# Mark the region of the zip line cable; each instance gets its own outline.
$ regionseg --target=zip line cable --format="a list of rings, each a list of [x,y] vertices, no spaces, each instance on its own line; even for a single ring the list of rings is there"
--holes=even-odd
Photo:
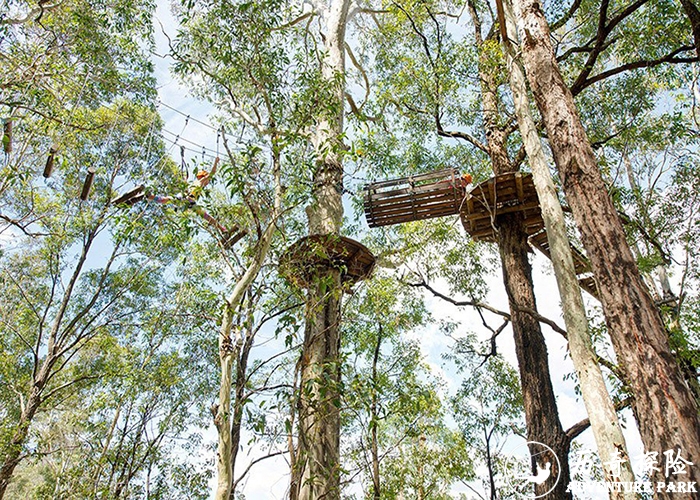
[[[210,124],[192,117],[191,115],[181,111],[176,108],[169,105],[165,103],[159,99],[157,104],[177,113],[183,116],[187,119],[195,122],[212,130],[213,131],[218,132],[218,129]]]

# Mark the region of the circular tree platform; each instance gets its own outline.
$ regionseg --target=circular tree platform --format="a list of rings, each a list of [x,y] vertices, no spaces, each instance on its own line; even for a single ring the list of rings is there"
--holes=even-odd
[[[334,235],[310,235],[299,240],[288,248],[280,261],[280,273],[293,284],[301,288],[308,288],[312,286],[316,278],[324,271],[331,269],[338,269],[341,273],[341,279],[344,284],[352,285],[359,281],[366,279],[370,276],[375,264],[375,258],[372,254],[364,245],[350,238]]]
[[[494,227],[498,227],[498,216],[509,213],[522,212],[524,216],[524,226],[528,235],[532,235],[543,229],[544,225],[537,196],[531,174],[518,172],[514,172],[496,176],[475,186],[467,196],[462,206],[460,215],[464,228],[473,239],[479,241],[495,242],[497,238]]]

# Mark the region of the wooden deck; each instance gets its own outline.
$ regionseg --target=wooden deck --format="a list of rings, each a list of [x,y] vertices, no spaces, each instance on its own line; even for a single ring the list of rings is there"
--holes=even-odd
[[[526,173],[515,172],[496,176],[475,186],[467,196],[461,210],[461,220],[466,231],[474,240],[492,242],[497,240],[496,232],[498,216],[509,213],[520,212],[524,213],[524,223],[527,234],[531,235],[540,231],[544,226],[540,210],[539,203],[531,175]]]
[[[301,288],[308,288],[313,285],[315,278],[325,269],[334,268],[340,270],[343,283],[351,285],[370,276],[374,268],[375,258],[365,246],[354,240],[343,236],[327,235],[311,235],[301,239],[289,247],[280,260],[280,272],[291,283]]]
[[[537,195],[531,174],[518,172],[496,176],[476,186],[467,196],[461,212],[461,219],[466,230],[474,240],[493,242],[497,241],[498,216],[519,211],[524,214],[524,224],[529,244],[551,260],[551,254]],[[571,250],[577,277],[581,288],[598,299],[597,289],[591,273],[590,264],[586,257],[578,250],[571,245]]]
[[[466,193],[460,172],[456,169],[445,169],[439,171],[392,180],[370,184],[364,187],[364,208],[367,221],[370,228],[432,218],[458,214]]]
[[[449,215],[460,214],[463,225],[468,234],[476,241],[497,242],[498,217],[510,213],[521,212],[524,217],[523,221],[529,244],[551,260],[551,255],[537,195],[531,174],[516,172],[496,176],[468,190],[462,185],[460,172],[454,168],[431,173],[371,184],[365,187],[365,214],[370,228]],[[597,290],[587,258],[578,250],[571,245],[571,251],[580,287],[598,299]]]

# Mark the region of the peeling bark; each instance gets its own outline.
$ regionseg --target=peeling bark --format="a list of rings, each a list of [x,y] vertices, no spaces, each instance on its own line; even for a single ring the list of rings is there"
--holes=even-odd
[[[290,496],[292,500],[340,499],[340,426],[339,401],[340,367],[339,355],[340,335],[339,328],[342,287],[339,269],[318,269],[316,282],[308,291],[306,302],[306,322],[300,368],[300,382],[298,406],[298,441],[293,462]],[[313,140],[317,156],[312,204],[306,207],[310,234],[319,234],[331,237],[339,235],[342,219],[343,168],[341,158],[342,149],[345,57],[345,32],[350,0],[333,0],[326,14],[325,52],[322,67],[323,78],[332,90],[332,100],[317,123]]]
[[[568,453],[570,444],[560,422],[550,375],[546,346],[539,321],[524,310],[537,310],[528,255],[527,235],[524,229],[522,213],[513,213],[500,216],[494,222],[498,230],[498,243],[502,266],[504,283],[509,299],[513,332],[524,404],[527,435],[528,440],[544,443],[551,447],[560,459],[561,467],[559,482],[555,485],[557,473],[535,489],[537,496],[553,489],[544,499],[557,500],[572,498],[566,491],[569,481]],[[479,54],[479,74],[481,85],[482,107],[486,132],[488,152],[495,175],[513,172],[516,168],[509,159],[506,146],[508,131],[499,125],[497,86],[493,72]],[[474,2],[470,0],[469,9],[475,28],[476,41],[479,48],[483,44],[480,22]]]
[[[514,0],[514,6],[518,16],[523,60],[528,79],[547,130],[550,143],[568,201],[581,234],[597,283],[609,333],[624,375],[635,394],[633,408],[646,451],[661,453],[667,450],[681,450],[685,458],[696,464],[700,462],[700,425],[697,406],[684,380],[670,350],[666,331],[659,312],[643,282],[611,199],[608,194],[570,91],[564,83],[553,53],[548,25],[537,0]],[[691,468],[683,480],[698,481],[697,468]],[[664,471],[652,476],[652,481],[665,481]],[[692,494],[676,493],[672,498],[692,498]],[[659,498],[668,498],[670,494],[658,492]]]
[[[509,67],[510,84],[514,97],[515,110],[524,144],[532,171],[535,187],[537,191],[551,252],[551,258],[561,298],[571,357],[579,379],[581,393],[589,418],[607,481],[634,482],[634,476],[629,461],[629,456],[613,402],[606,388],[604,378],[592,346],[585,309],[576,273],[564,222],[564,216],[541,144],[535,123],[530,113],[525,76],[515,55],[516,51],[510,39],[518,39],[510,2],[505,0],[504,5],[505,16],[509,39],[503,43]],[[635,492],[610,492],[611,498],[632,500],[637,498]],[[610,466],[618,455],[625,461],[620,468],[619,475]]]

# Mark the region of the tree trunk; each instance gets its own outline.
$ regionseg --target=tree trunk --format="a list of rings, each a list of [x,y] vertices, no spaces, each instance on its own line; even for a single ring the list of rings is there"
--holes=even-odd
[[[490,494],[490,500],[497,500],[497,490],[495,480],[495,472],[491,448],[491,442],[492,430],[490,431],[487,429],[485,424],[483,424],[483,428],[485,441],[486,446],[485,455],[487,466],[489,482]]]
[[[231,420],[231,391],[233,362],[241,345],[231,338],[233,316],[234,312],[232,307],[228,306],[225,311],[219,335],[220,383],[219,401],[214,417],[214,422],[218,433],[217,454],[217,485],[215,495],[215,500],[229,500],[233,483],[233,470],[231,433],[232,429]]]
[[[551,447],[562,465],[558,482],[555,487],[556,473],[542,484],[536,486],[536,494],[541,495],[552,489],[544,498],[554,500],[572,498],[566,491],[569,481],[568,453],[570,444],[560,422],[549,370],[547,350],[539,322],[530,314],[523,312],[522,308],[537,310],[528,255],[527,235],[524,229],[522,213],[513,213],[500,216],[495,222],[498,232],[498,241],[505,287],[509,298],[512,325],[526,417],[527,437],[529,441],[536,441]],[[488,152],[495,175],[515,171],[506,149],[507,132],[499,126],[497,85],[493,71],[489,68],[482,52],[481,25],[474,2],[470,0],[469,11],[475,26],[475,38],[480,50],[479,61],[479,74]]]
[[[253,345],[254,335],[251,318],[248,323],[247,334],[242,346],[238,354],[236,365],[236,373],[234,389],[234,399],[232,407],[231,430],[231,466],[234,473],[241,437],[241,429],[243,418],[243,411],[246,398],[247,370],[249,355]],[[235,500],[235,488],[237,481],[234,477],[229,500]]]
[[[340,499],[340,438],[339,391],[340,371],[339,358],[340,280],[339,271],[331,269],[326,277],[332,279],[332,286],[322,281],[308,293],[307,320],[301,365],[301,377],[298,420],[299,432],[298,441],[297,474],[294,485],[298,490],[297,500]]]
[[[42,401],[42,393],[45,387],[52,364],[47,357],[42,366],[37,376],[26,404],[22,410],[19,422],[16,427],[10,442],[5,450],[3,450],[2,463],[0,467],[0,500],[3,498],[17,466],[22,461],[22,451],[28,435],[31,423]]]
[[[232,337],[234,315],[244,296],[257,276],[269,252],[276,229],[276,223],[282,212],[281,160],[279,150],[273,148],[274,152],[272,157],[274,184],[274,206],[267,227],[255,245],[255,252],[243,275],[239,278],[226,301],[219,332],[220,380],[219,402],[214,415],[214,420],[218,433],[217,458],[217,483],[215,495],[216,500],[228,500],[232,493],[233,479],[233,452],[231,408],[231,394],[233,363],[238,358],[243,342],[239,330],[236,331],[236,341],[234,345]]]
[[[306,301],[306,322],[303,348],[300,365],[301,374],[298,407],[298,445],[292,473],[290,499],[295,500],[340,499],[340,425],[339,404],[340,365],[339,356],[340,334],[339,329],[342,288],[340,270],[330,269],[318,269],[316,281],[309,289]],[[324,103],[315,131],[314,142],[317,158],[314,180],[314,200],[306,209],[310,234],[327,235],[331,237],[339,235],[342,219],[343,166],[341,160],[342,149],[345,57],[345,32],[350,0],[333,0],[326,14],[325,52],[322,64],[323,79],[332,91],[332,102]]]
[[[380,476],[378,442],[378,427],[379,423],[378,406],[378,366],[383,335],[383,331],[381,323],[378,326],[378,334],[373,356],[372,371],[372,396],[370,409],[371,413],[370,417],[372,469],[373,491],[373,496],[374,500],[381,500],[381,487]]]
[[[633,408],[646,451],[661,453],[673,449],[682,451],[683,457],[696,464],[700,463],[700,426],[697,407],[671,353],[663,321],[642,280],[611,199],[608,195],[593,152],[579,117],[573,98],[560,73],[550,41],[549,27],[537,0],[515,0],[514,5],[520,21],[522,55],[528,78],[548,133],[549,140],[569,204],[581,232],[583,243],[590,259],[600,295],[608,329],[620,366],[635,395]],[[691,467],[681,480],[698,481],[697,469]],[[652,481],[665,481],[663,468],[652,477]],[[692,494],[676,493],[675,498],[692,498]],[[660,491],[659,496],[665,498],[671,496]]]
[[[569,441],[562,427],[559,418],[549,370],[547,349],[539,322],[531,315],[520,309],[525,308],[536,310],[536,303],[532,284],[531,269],[528,259],[528,246],[522,224],[523,218],[522,214],[516,213],[498,217],[499,245],[505,284],[509,299],[514,337],[524,403],[528,440],[548,445],[556,454],[561,464],[561,471],[552,470],[552,476],[541,485],[536,485],[535,494],[542,495],[551,489],[550,493],[542,498],[557,500],[572,498],[566,491],[570,478],[568,465]],[[560,472],[558,484],[553,484]],[[537,463],[543,469],[546,463]]]
[[[612,400],[605,385],[605,381],[596,357],[588,330],[588,324],[564,222],[564,216],[541,144],[538,132],[530,111],[525,78],[511,41],[517,39],[510,1],[504,0],[504,7],[507,31],[510,39],[503,43],[509,70],[510,82],[516,114],[531,168],[550,247],[551,258],[561,298],[571,357],[579,379],[580,388],[607,481],[634,482],[625,441]],[[638,497],[633,492],[611,492],[611,498],[632,500]],[[618,471],[613,471],[612,461],[619,457],[626,461]]]

